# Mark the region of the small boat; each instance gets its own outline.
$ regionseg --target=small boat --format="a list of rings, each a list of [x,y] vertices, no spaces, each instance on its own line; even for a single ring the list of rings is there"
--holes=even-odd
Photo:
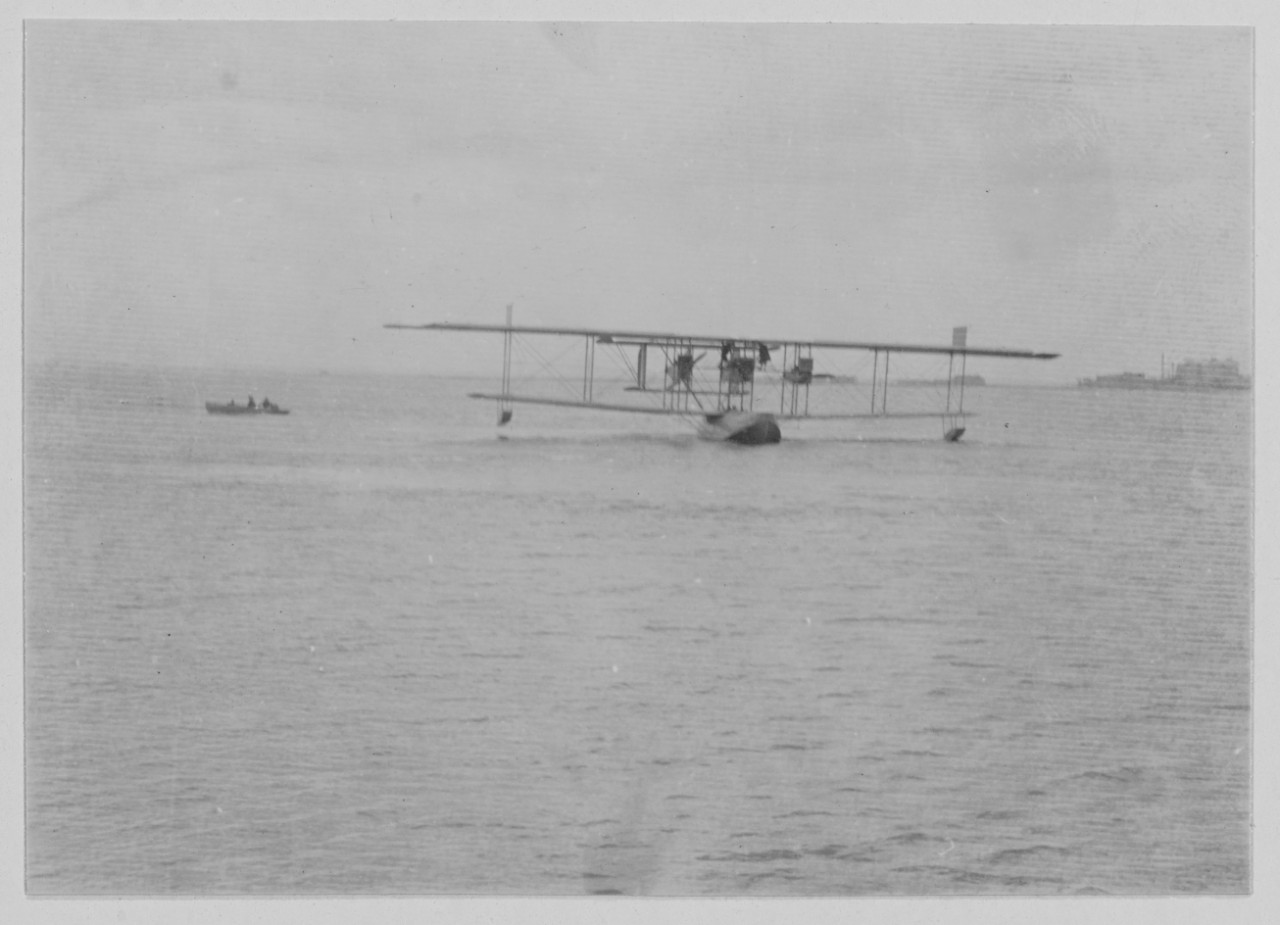
[[[289,411],[269,402],[265,402],[261,405],[238,405],[234,400],[226,404],[210,402],[204,403],[208,414],[249,415],[268,414],[275,415],[288,415]]]

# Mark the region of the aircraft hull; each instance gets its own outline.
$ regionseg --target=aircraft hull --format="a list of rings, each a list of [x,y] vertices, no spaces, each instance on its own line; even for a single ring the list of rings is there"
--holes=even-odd
[[[736,411],[728,411],[706,415],[704,420],[699,422],[699,433],[704,439],[734,442],[743,445],[759,445],[779,443],[781,439],[781,431],[773,415],[763,413]]]

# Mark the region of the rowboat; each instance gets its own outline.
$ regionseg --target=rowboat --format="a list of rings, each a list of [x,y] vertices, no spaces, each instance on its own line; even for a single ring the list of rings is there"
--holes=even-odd
[[[290,412],[270,403],[255,406],[239,405],[234,401],[226,404],[210,402],[205,403],[206,411],[211,414],[248,415],[268,414],[273,415],[286,415]]]

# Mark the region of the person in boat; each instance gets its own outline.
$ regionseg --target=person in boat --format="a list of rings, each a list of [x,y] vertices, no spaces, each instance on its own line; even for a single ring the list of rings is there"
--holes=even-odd
[[[252,395],[249,395],[247,407],[250,409],[256,409],[255,401]]]
[[[263,401],[261,406],[263,410],[271,411],[273,407],[268,397],[264,397]]]

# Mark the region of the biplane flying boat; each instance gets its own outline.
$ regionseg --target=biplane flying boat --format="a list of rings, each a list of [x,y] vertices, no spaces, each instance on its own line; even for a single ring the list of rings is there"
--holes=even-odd
[[[692,421],[703,438],[749,445],[776,443],[781,440],[780,420],[835,420],[935,418],[941,421],[944,440],[956,442],[965,432],[964,390],[968,357],[1047,360],[1059,355],[1025,350],[968,347],[966,327],[954,328],[951,346],[842,341],[746,338],[612,330],[512,325],[509,306],[505,325],[442,322],[425,324],[386,324],[391,329],[502,334],[504,341],[501,391],[469,393],[469,397],[497,403],[499,427],[511,422],[515,403],[674,416]],[[512,355],[520,340],[538,338],[582,338],[581,376],[568,380],[539,357],[543,369],[561,381],[558,395],[515,391],[512,386]],[[890,358],[905,354],[930,355],[946,362],[945,393],[933,396],[933,408],[889,409]],[[824,373],[815,367],[815,355],[854,351],[871,360],[869,385],[853,377]],[[600,346],[615,351],[626,372],[620,391],[612,379],[597,375],[596,353]],[[663,377],[649,376],[649,360],[660,356]],[[857,385],[851,394],[833,395],[840,386]],[[913,389],[898,387],[896,393],[911,393]],[[719,362],[703,362],[718,355]]]

